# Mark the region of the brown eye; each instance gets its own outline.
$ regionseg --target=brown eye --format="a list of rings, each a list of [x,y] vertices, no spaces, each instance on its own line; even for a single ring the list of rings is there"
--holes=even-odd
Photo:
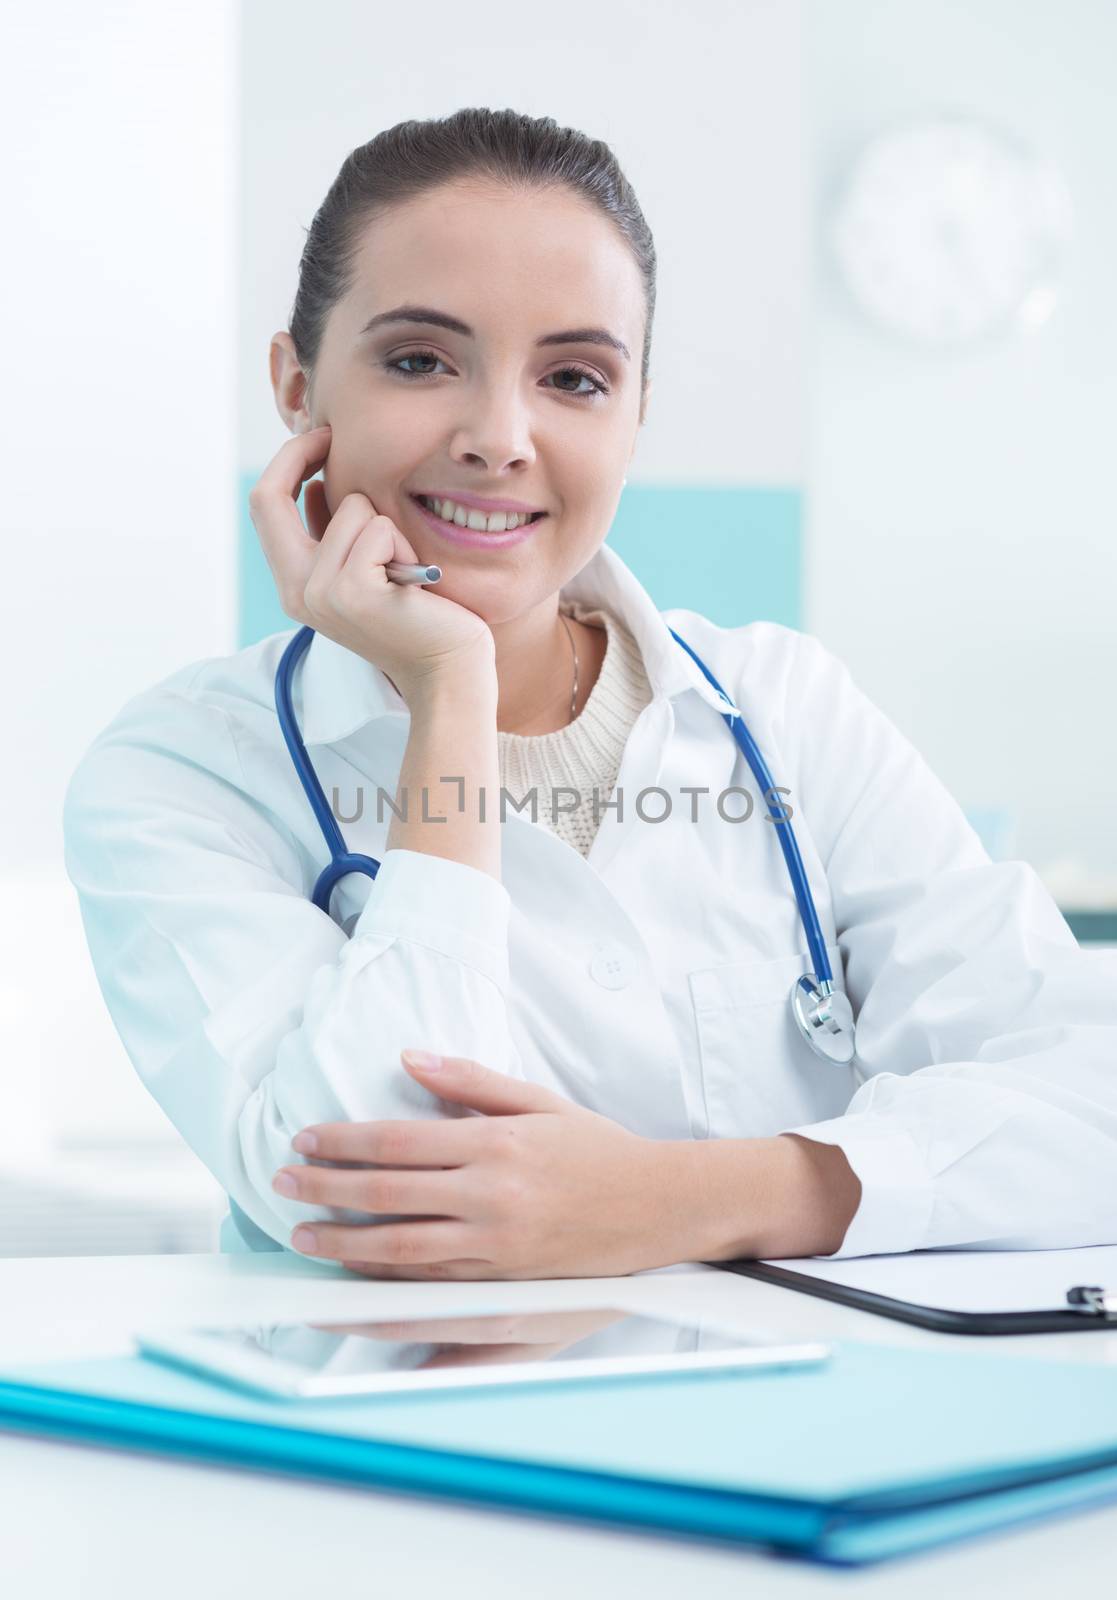
[[[586,381],[592,386],[587,390],[559,387],[557,391],[576,399],[594,402],[608,394],[608,386],[593,372],[580,366],[572,365],[550,374],[552,378],[572,377]],[[394,358],[382,364],[384,370],[402,379],[413,381],[431,380],[439,376],[437,372],[412,370],[403,366],[404,362],[432,361],[441,365],[443,360],[434,351],[418,350]]]
[[[571,376],[588,380],[593,387],[593,391],[585,391],[563,390],[562,392],[571,394],[576,398],[582,398],[593,399],[598,394],[604,395],[608,392],[607,388],[596,375],[587,369],[575,366],[570,366],[551,375],[556,377]]]
[[[404,361],[418,361],[427,360],[439,362],[442,360],[433,351],[421,350],[408,353],[384,364],[386,370],[402,377],[409,378],[430,378],[438,375],[432,372],[417,372],[402,368],[399,364]]]

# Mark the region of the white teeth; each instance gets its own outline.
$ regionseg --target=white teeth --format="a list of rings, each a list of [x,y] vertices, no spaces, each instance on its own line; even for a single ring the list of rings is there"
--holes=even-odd
[[[436,500],[426,496],[419,496],[421,503],[444,520],[472,530],[499,533],[519,528],[531,520],[531,514],[495,513],[487,516],[479,511],[467,510],[448,499]]]

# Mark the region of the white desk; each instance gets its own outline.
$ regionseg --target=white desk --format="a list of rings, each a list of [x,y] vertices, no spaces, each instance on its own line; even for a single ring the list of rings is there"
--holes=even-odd
[[[75,1595],[84,1600],[257,1600],[317,1600],[373,1592],[402,1600],[598,1596],[786,1597],[966,1597],[1012,1592],[1014,1600],[1050,1600],[1054,1593],[1112,1591],[1117,1505],[1022,1527],[862,1571],[820,1569],[767,1555],[431,1501],[0,1432],[0,1544],[7,1592],[24,1600]],[[0,1259],[0,1362],[128,1352],[131,1327],[166,1322],[417,1316],[443,1310],[517,1309],[609,1303],[637,1310],[701,1309],[740,1325],[791,1335],[961,1348],[988,1356],[1117,1361],[1117,1331],[999,1338],[940,1335],[702,1266],[679,1267],[629,1278],[487,1285],[372,1283],[332,1265],[271,1253],[252,1256],[195,1255]]]

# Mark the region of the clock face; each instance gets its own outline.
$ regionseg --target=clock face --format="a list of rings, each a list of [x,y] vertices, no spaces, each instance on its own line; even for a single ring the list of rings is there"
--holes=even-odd
[[[962,345],[995,333],[1042,323],[1056,305],[1060,275],[1071,235],[1071,205],[1057,170],[1012,137],[972,119],[944,117],[907,123],[877,136],[865,148],[849,174],[832,218],[831,242],[840,273],[859,306],[878,325],[911,340],[934,345]]]

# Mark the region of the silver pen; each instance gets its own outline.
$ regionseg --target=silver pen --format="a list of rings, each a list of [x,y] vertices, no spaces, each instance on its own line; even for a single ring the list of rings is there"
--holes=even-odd
[[[412,564],[396,561],[387,562],[385,569],[389,580],[401,584],[413,584],[436,583],[441,579],[442,573],[441,568],[432,564]]]

